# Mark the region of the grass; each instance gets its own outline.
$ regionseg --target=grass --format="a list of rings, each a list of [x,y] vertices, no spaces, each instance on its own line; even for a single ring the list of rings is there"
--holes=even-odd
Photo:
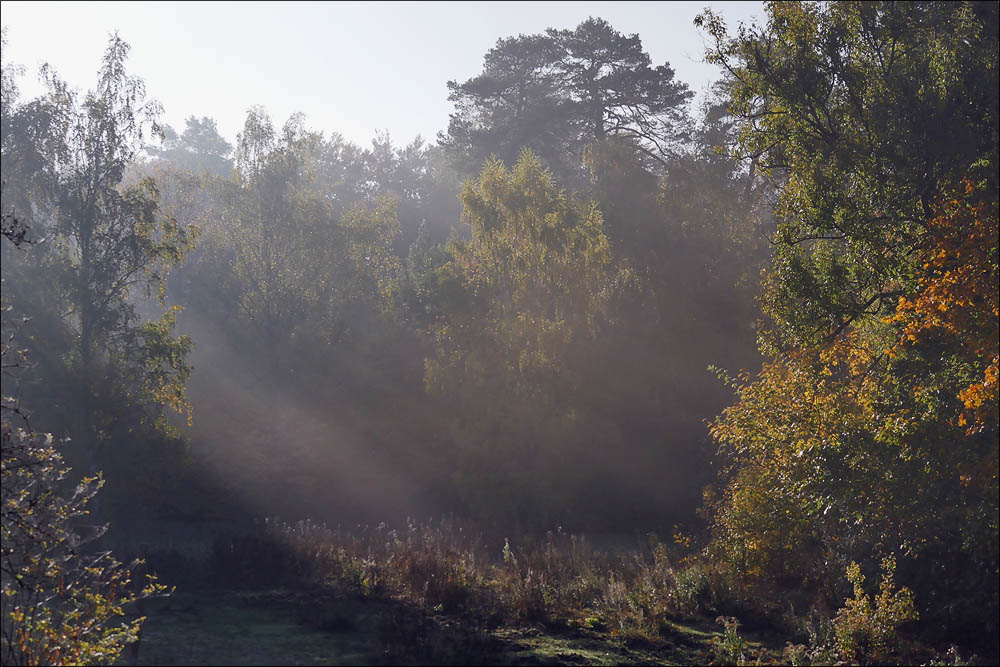
[[[176,593],[170,598],[149,603],[138,654],[139,665],[333,665],[364,664],[375,647],[375,635],[354,629],[350,632],[327,632],[305,626],[280,611],[253,604],[234,595],[190,594]],[[122,657],[131,658],[128,647]]]
[[[490,549],[482,537],[450,522],[408,525],[400,532],[383,525],[344,531],[306,522],[292,525],[269,521],[257,531],[220,538],[202,561],[152,553],[150,568],[188,591],[147,605],[148,617],[138,655],[138,664],[502,664],[568,665],[583,664],[705,664],[724,656],[722,628],[711,621],[720,607],[732,606],[732,595],[702,566],[688,564],[653,537],[639,550],[595,550],[585,539],[556,531],[535,542],[514,546],[508,539]],[[171,563],[179,572],[163,571]]]
[[[705,663],[712,659],[713,638],[719,635],[710,628],[681,625],[674,626],[673,640],[645,642],[582,628],[553,631],[537,626],[477,628],[445,614],[431,612],[393,600],[345,597],[331,591],[284,589],[260,592],[176,593],[168,599],[149,603],[137,665],[294,665],[419,664],[574,665],[659,665]],[[119,664],[131,664],[132,655],[128,648]]]
[[[202,558],[171,553],[151,553],[149,568],[187,591],[149,605],[138,664],[389,664],[410,665],[747,664],[828,663],[840,659],[826,632],[804,638],[801,618],[778,615],[780,597],[754,596],[723,569],[651,537],[641,546],[598,549],[582,538],[557,531],[535,541],[488,540],[450,521],[422,524],[410,522],[401,531],[382,525],[341,530],[308,522],[292,524],[268,521],[256,529],[218,538]],[[962,662],[956,655],[911,648],[883,652],[884,662]],[[865,632],[877,630],[878,613],[855,614],[852,623]]]

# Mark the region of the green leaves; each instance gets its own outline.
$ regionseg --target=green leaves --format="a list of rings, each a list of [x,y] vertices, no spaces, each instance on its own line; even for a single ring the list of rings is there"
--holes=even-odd
[[[485,56],[483,73],[463,83],[449,82],[449,99],[457,104],[446,135],[442,134],[442,145],[463,172],[478,171],[491,156],[513,165],[523,148],[531,149],[546,165],[566,181],[575,182],[581,178],[579,159],[586,145],[613,137],[629,138],[649,156],[664,163],[684,126],[681,110],[692,95],[685,84],[676,81],[668,63],[654,68],[637,35],[622,35],[603,19],[590,18],[571,30],[548,29],[545,33],[501,39]]]
[[[399,199],[387,194],[351,203],[323,189],[327,161],[334,144],[305,129],[300,117],[293,117],[278,136],[269,117],[257,107],[250,112],[238,142],[236,158],[238,173],[236,181],[215,181],[219,204],[206,218],[208,254],[201,267],[223,272],[225,281],[235,293],[240,321],[247,325],[258,340],[273,351],[296,338],[338,343],[364,320],[388,314],[398,308],[402,266],[395,245],[401,233],[398,215]]]
[[[516,359],[508,357],[508,367],[530,386],[558,370],[570,372],[559,363],[559,349],[588,330],[611,291],[614,269],[599,210],[593,205],[575,205],[555,187],[551,176],[531,153],[527,152],[510,173],[496,160],[486,166],[478,180],[467,183],[462,195],[466,219],[473,231],[473,240],[449,246],[454,259],[443,269],[455,275],[479,305],[476,312],[482,319],[474,328],[496,338],[491,346],[517,353]],[[521,382],[511,377],[512,388]]]
[[[752,158],[781,185],[774,262],[765,277],[762,305],[771,322],[761,336],[761,350],[773,358],[754,380],[740,384],[738,401],[713,424],[713,436],[733,461],[724,500],[715,508],[716,547],[753,577],[772,580],[787,575],[832,587],[831,562],[855,561],[869,569],[883,555],[900,551],[914,557],[929,553],[945,570],[931,575],[926,557],[908,565],[909,580],[928,613],[943,613],[926,598],[935,592],[925,581],[941,576],[969,613],[996,607],[996,596],[970,592],[966,573],[996,582],[996,543],[967,548],[956,534],[980,534],[996,524],[996,481],[981,474],[996,461],[997,423],[994,374],[996,317],[995,292],[996,184],[994,168],[983,198],[967,175],[970,164],[996,164],[998,137],[997,40],[970,40],[971,35],[996,34],[998,7],[990,3],[771,3],[766,27],[743,27],[730,39],[718,17],[706,12],[700,20],[717,42],[709,57],[727,67],[730,109],[740,122],[738,155]]]
[[[38,216],[37,230],[47,241],[5,263],[5,283],[19,312],[37,318],[32,350],[48,364],[47,377],[73,377],[61,384],[66,395],[54,401],[75,405],[65,429],[94,450],[107,438],[106,417],[94,399],[99,396],[118,407],[113,421],[119,421],[125,405],[134,419],[160,421],[164,405],[187,409],[182,386],[189,370],[182,358],[190,348],[190,341],[170,337],[171,314],[155,325],[142,325],[135,299],[156,297],[163,303],[166,273],[191,249],[198,232],[160,210],[160,189],[152,179],[126,179],[126,170],[138,160],[148,135],[158,133],[159,104],[147,98],[144,82],[127,71],[128,45],[116,35],[110,39],[98,73],[96,87],[80,97],[47,71],[48,95],[37,100],[4,106],[4,204]]]
[[[448,244],[450,260],[437,271],[444,312],[431,327],[436,349],[425,365],[427,387],[453,405],[456,486],[474,508],[511,516],[542,516],[553,509],[569,507],[561,492],[575,483],[560,465],[569,456],[590,455],[576,415],[586,377],[582,359],[592,350],[600,328],[609,324],[608,304],[625,288],[624,270],[612,259],[600,212],[593,203],[576,202],[558,187],[536,157],[528,151],[509,172],[496,160],[486,165],[478,179],[466,183],[462,199],[473,238]]]

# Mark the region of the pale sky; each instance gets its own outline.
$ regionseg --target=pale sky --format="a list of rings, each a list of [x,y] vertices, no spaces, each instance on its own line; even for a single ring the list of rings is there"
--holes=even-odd
[[[447,100],[447,80],[464,81],[481,71],[483,55],[502,37],[542,32],[546,27],[573,28],[589,16],[602,17],[623,34],[638,33],[655,66],[669,60],[679,79],[700,94],[719,74],[715,67],[702,63],[704,38],[691,22],[706,5],[722,14],[730,25],[763,17],[761,2],[220,2],[2,2],[2,23],[7,29],[6,58],[28,68],[20,83],[23,97],[42,90],[36,82],[37,67],[47,61],[63,79],[82,90],[92,87],[109,32],[116,30],[132,47],[128,69],[145,80],[148,93],[164,105],[164,120],[180,131],[188,115],[215,117],[223,135],[233,142],[250,105],[262,104],[279,126],[294,112],[305,112],[309,128],[339,132],[351,141],[367,146],[377,130],[388,130],[396,143],[406,143],[419,134],[432,143],[438,131],[446,128],[452,105]]]

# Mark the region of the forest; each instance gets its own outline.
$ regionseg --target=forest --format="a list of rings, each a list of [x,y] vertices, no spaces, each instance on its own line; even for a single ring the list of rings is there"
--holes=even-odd
[[[1000,299],[998,210],[1000,5],[995,2],[766,2],[761,23],[732,25],[708,8],[694,20],[722,77],[700,98],[667,64],[653,63],[641,40],[594,16],[572,28],[498,37],[475,77],[446,83],[453,112],[437,138],[400,143],[379,132],[366,147],[315,127],[304,112],[283,120],[252,106],[237,137],[225,138],[212,116],[192,116],[175,128],[130,62],[127,35],[111,34],[89,91],[76,90],[48,65],[30,73],[2,40],[2,576],[0,656],[5,665],[90,664],[997,664],[1000,577]],[[38,75],[46,92],[25,96],[23,79]]]

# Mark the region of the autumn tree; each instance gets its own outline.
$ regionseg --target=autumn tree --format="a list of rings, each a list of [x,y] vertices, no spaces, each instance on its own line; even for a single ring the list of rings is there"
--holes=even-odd
[[[922,618],[995,633],[998,514],[997,470],[996,344],[998,88],[997,6],[992,3],[769,3],[766,26],[741,26],[735,39],[727,36],[720,18],[708,12],[697,20],[717,40],[708,57],[726,68],[731,110],[741,124],[736,156],[752,161],[781,186],[773,268],[766,274],[762,304],[771,321],[759,340],[768,359],[759,375],[736,379],[737,402],[712,424],[713,435],[731,461],[724,491],[714,502],[714,550],[757,581],[809,583],[838,598],[833,581],[852,560],[873,573],[883,556],[898,555],[903,582],[914,589]]]

